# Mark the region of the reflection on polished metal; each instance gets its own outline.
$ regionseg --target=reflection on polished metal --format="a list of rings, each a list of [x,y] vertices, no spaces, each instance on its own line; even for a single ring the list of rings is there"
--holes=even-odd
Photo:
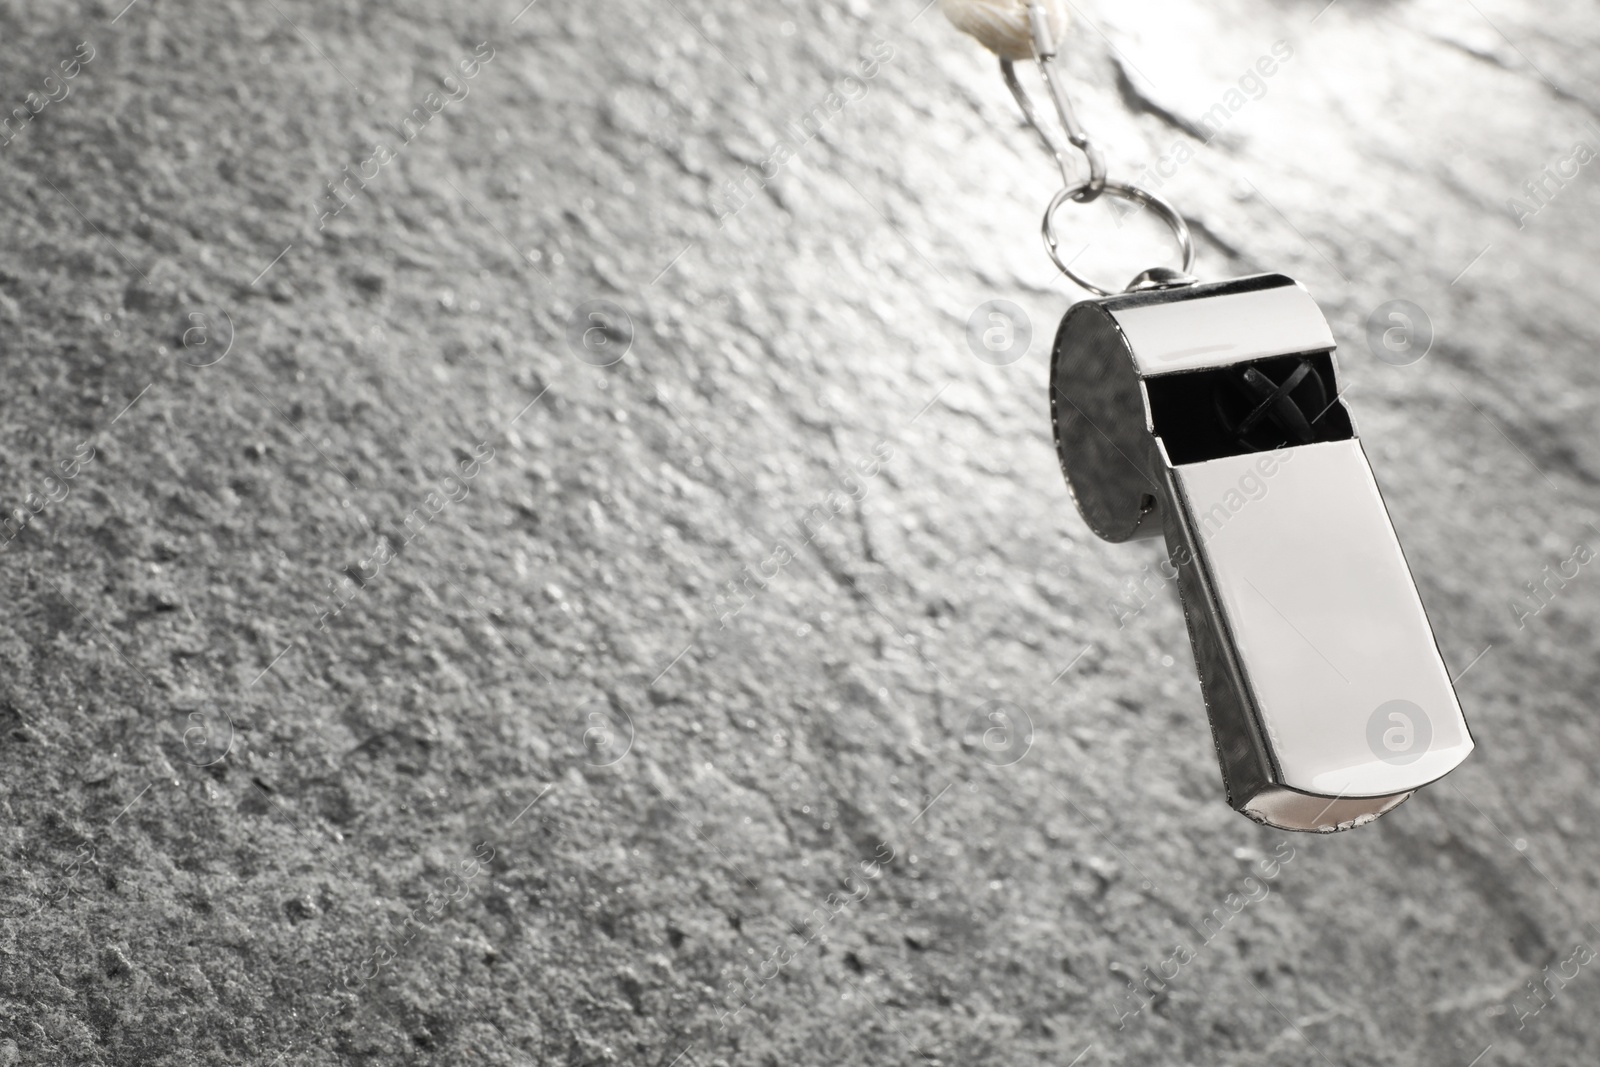
[[[1199,285],[1168,272],[1146,272],[1126,294],[1075,304],[1061,324],[1053,355],[1051,401],[1057,447],[1072,493],[1086,521],[1103,539],[1120,541],[1164,535],[1183,605],[1230,805],[1259,822],[1290,830],[1334,831],[1368,823],[1461,763],[1474,747],[1417,591],[1351,419],[1338,395],[1334,341],[1325,318],[1305,290],[1281,274]]]

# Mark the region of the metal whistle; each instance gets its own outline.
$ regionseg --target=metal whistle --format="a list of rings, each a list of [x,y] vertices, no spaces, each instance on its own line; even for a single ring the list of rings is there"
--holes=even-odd
[[[1349,413],[1339,396],[1335,341],[1323,315],[1308,293],[1292,279],[1274,273],[1224,282],[1149,288],[1077,303],[1061,323],[1052,356],[1051,409],[1058,454],[1077,506],[1090,528],[1116,543],[1164,534],[1181,599],[1229,803],[1257,822],[1288,830],[1331,832],[1369,823],[1463,762],[1474,746],[1415,585]]]

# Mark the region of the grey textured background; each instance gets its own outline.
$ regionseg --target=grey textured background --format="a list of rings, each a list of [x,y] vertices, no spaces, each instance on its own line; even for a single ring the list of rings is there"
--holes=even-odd
[[[1109,608],[1161,548],[1099,544],[1072,510],[1047,437],[1045,342],[1076,291],[1053,277],[1034,232],[1054,178],[984,54],[915,3],[479,2],[24,3],[0,3],[0,104],[18,107],[85,41],[95,56],[0,152],[1,506],[40,511],[0,554],[0,1065],[37,1064],[1480,1064],[1592,1061],[1600,978],[1588,964],[1536,1015],[1527,988],[1595,938],[1596,576],[1592,565],[1519,626],[1523,586],[1600,537],[1594,248],[1600,174],[1592,163],[1519,230],[1506,201],[1583,141],[1598,146],[1597,19],[1580,4],[1223,0],[1083,4],[1066,62],[1080,107],[1120,176],[1156,159],[1278,39],[1295,55],[1165,189],[1199,229],[1206,277],[1282,269],[1308,284],[1334,322],[1357,416],[1480,745],[1470,764],[1370,828],[1325,839],[1269,832],[1226,808],[1179,610],[1169,591],[1121,628]],[[717,191],[769,152],[879,41],[894,54],[735,218]],[[1424,307],[1436,336],[1426,360],[1396,369],[1367,350],[1367,317],[1391,298]],[[994,367],[968,350],[966,319],[991,298],[1025,307],[1036,335],[1025,359]],[[633,322],[626,358],[597,368],[568,345],[569,320],[589,300],[612,300]],[[1136,1017],[1126,988],[1220,906],[1230,921]],[[840,512],[746,604],[728,586],[771,557],[780,529],[838,503]],[[392,129],[483,41],[495,56],[408,145]],[[970,723],[993,700],[1024,710],[1034,726],[996,764]],[[327,186],[383,142],[397,154],[324,230]],[[1082,265],[1123,278],[1139,267],[1103,219]],[[1293,856],[1236,915],[1227,902],[1285,844]],[[492,448],[469,483],[447,478]]]

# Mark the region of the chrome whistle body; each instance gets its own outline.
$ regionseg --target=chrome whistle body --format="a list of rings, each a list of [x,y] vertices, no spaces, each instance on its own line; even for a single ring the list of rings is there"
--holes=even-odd
[[[1131,292],[1075,304],[1061,323],[1052,357],[1051,408],[1057,451],[1079,511],[1098,536],[1116,542],[1164,535],[1180,595],[1230,805],[1258,822],[1289,830],[1330,832],[1368,823],[1463,762],[1474,746],[1421,601],[1353,423],[1339,396],[1334,337],[1321,311],[1303,287],[1281,274]]]

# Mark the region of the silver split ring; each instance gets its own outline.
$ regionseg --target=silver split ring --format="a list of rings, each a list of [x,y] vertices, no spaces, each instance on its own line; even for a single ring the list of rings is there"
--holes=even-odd
[[[1136,186],[1107,180],[1101,190],[1104,194],[1152,209],[1171,230],[1182,252],[1182,273],[1191,273],[1195,258],[1195,247],[1188,226],[1176,209],[1161,197]],[[1102,288],[1088,281],[1072,270],[1068,263],[1063,261],[1054,230],[1054,216],[1061,206],[1069,200],[1076,200],[1091,189],[1090,180],[1081,180],[1062,189],[1051,200],[1044,215],[1041,230],[1050,258],[1067,277],[1083,288],[1102,297],[1113,295],[1113,291]]]

